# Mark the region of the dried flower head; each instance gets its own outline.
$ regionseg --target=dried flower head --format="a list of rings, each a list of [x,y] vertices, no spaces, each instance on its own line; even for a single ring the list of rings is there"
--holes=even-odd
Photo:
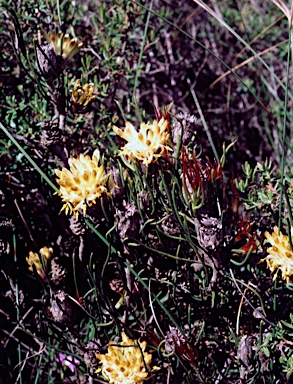
[[[48,148],[55,145],[62,140],[62,136],[61,131],[57,123],[56,122],[48,121],[43,121],[42,126],[43,131],[42,129],[41,139],[40,143],[43,148]]]
[[[29,270],[33,272],[33,265],[35,266],[37,273],[42,277],[40,278],[45,279],[45,277],[44,266],[46,269],[47,263],[47,262],[51,257],[53,253],[53,249],[51,247],[49,248],[45,246],[45,247],[41,248],[39,252],[42,257],[43,261],[43,263],[41,260],[39,254],[35,253],[31,251],[29,253],[29,257],[26,257],[26,260],[29,265]]]
[[[87,226],[84,220],[84,218],[79,216],[74,215],[70,217],[70,228],[73,234],[77,236],[82,236],[86,232]]]
[[[203,215],[199,219],[195,218],[194,220],[196,232],[199,244],[205,249],[210,250],[215,250],[219,247],[223,240],[222,222],[219,218],[210,217],[207,215]]]
[[[122,341],[119,345],[111,341],[108,349],[108,353],[104,355],[102,354],[97,354],[96,356],[102,363],[102,373],[105,379],[112,383],[116,384],[120,383],[125,384],[130,384],[141,383],[148,377],[152,355],[145,352],[146,342],[137,342],[132,340],[123,332],[121,332]]]
[[[61,32],[51,32],[47,33],[43,30],[42,29],[42,34],[44,35],[48,42],[52,44],[56,55],[60,55],[65,60],[70,61],[75,54],[78,53],[81,48],[83,44],[83,43],[78,40],[77,38],[73,38],[73,39],[68,35],[70,34],[64,34]]]
[[[141,123],[139,132],[138,132],[130,122],[126,122],[126,127],[123,131],[115,126],[113,126],[113,131],[128,142],[122,149],[121,153],[119,154],[128,156],[131,160],[136,159],[142,161],[146,165],[157,160],[157,158],[163,155],[165,151],[172,149],[166,145],[170,134],[168,121],[163,118],[161,118],[158,123],[155,119],[152,124]]]
[[[52,44],[47,44],[45,45],[37,46],[37,68],[38,72],[42,74],[45,78],[46,79],[55,78],[58,74],[58,72],[57,57]]]
[[[49,309],[50,313],[55,320],[67,326],[68,326],[72,325],[73,303],[66,292],[62,290],[57,290],[59,291],[55,291],[52,295],[50,299],[50,305]]]
[[[282,234],[281,232],[279,233],[277,225],[274,227],[274,231],[271,235],[269,232],[265,232],[265,236],[272,246],[267,249],[268,255],[260,262],[267,261],[267,267],[273,272],[277,270],[273,278],[275,281],[279,268],[282,272],[282,278],[289,282],[290,277],[293,273],[293,253],[290,244],[288,236]],[[291,238],[293,239],[293,235]]]
[[[0,256],[7,255],[10,253],[10,245],[8,241],[1,238],[0,239]]]
[[[175,351],[181,356],[187,360],[193,365],[196,365],[196,361],[197,353],[195,349],[193,352],[193,350],[187,341],[186,335],[182,335],[178,329],[174,327],[169,326],[170,330],[166,334],[165,341],[166,339],[165,348],[166,352],[169,353],[174,353]],[[194,353],[194,352],[196,353],[196,358]]]
[[[87,365],[90,370],[91,374],[93,374],[96,370],[99,362],[98,361],[96,357],[96,353],[100,352],[101,346],[101,344],[100,339],[94,339],[92,340],[87,342],[85,346],[84,359],[85,364]]]
[[[93,94],[95,90],[94,85],[93,83],[87,83],[81,86],[80,79],[79,79],[75,82],[72,94],[72,104],[74,112],[79,112],[86,108],[89,104],[92,101],[96,99],[96,96],[94,95]]]
[[[181,135],[182,141],[182,143],[186,145],[190,140],[192,136],[196,119],[196,117],[185,112],[180,112],[176,115],[176,119],[174,122],[172,129],[172,139],[175,144],[178,144],[178,142]],[[193,127],[192,129],[190,128]]]
[[[82,208],[84,215],[88,206],[89,207],[96,203],[96,199],[100,198],[103,193],[109,194],[107,187],[111,188],[113,183],[110,176],[105,173],[103,164],[99,166],[100,155],[99,150],[95,150],[91,159],[89,155],[80,154],[78,158],[70,158],[68,161],[70,168],[69,170],[63,167],[62,170],[55,170],[55,172],[58,177],[57,182],[60,187],[60,194],[64,203],[62,210],[64,209],[66,214],[69,212],[78,215],[78,210]]]
[[[51,265],[51,274],[50,281],[54,286],[55,287],[60,288],[65,287],[66,283],[67,274],[67,270],[64,264],[64,258],[56,257],[55,256],[52,260]]]

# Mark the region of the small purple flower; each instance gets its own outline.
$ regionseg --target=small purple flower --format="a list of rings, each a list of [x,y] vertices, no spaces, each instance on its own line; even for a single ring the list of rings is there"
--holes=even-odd
[[[59,351],[57,358],[57,359],[61,364],[63,367],[66,366],[74,373],[75,371],[75,365],[77,365],[79,364],[79,360],[78,360],[74,357],[70,355],[66,355],[60,352]]]

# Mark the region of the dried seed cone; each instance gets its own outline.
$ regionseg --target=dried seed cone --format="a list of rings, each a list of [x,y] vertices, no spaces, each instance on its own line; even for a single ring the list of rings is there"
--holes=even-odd
[[[201,246],[206,249],[212,250],[216,250],[220,245],[222,241],[223,234],[222,233],[222,225],[221,221],[217,218],[206,216],[208,215],[203,215],[199,221],[196,217],[194,220],[198,241]]]
[[[41,141],[40,143],[42,147],[46,148],[56,144],[61,141],[62,137],[60,130],[57,125],[58,124],[53,124],[50,122],[44,122],[43,124],[43,128],[44,128],[41,135]]]
[[[68,257],[72,254],[73,249],[79,246],[80,242],[80,238],[77,236],[68,231],[64,231],[63,235],[58,236],[56,243],[60,248],[60,255]]]
[[[139,222],[140,220],[139,213],[136,207],[134,202],[128,203],[127,204],[125,200],[123,203],[123,208],[122,210],[116,209],[116,213],[118,220],[118,227],[117,227],[119,235],[122,241],[127,237],[130,238],[137,238],[140,226]]]
[[[54,258],[51,263],[51,276],[50,280],[55,286],[56,287],[60,287],[58,288],[65,286],[65,281],[67,276],[67,272],[65,268],[61,263],[59,258]]]
[[[92,367],[93,369],[97,368],[98,362],[96,358],[96,354],[100,351],[101,347],[101,344],[99,340],[98,339],[94,339],[94,340],[88,342],[85,347],[84,360],[85,364],[91,369]]]
[[[56,321],[58,321],[63,324],[69,326],[72,322],[72,318],[73,310],[72,303],[68,297],[68,295],[62,290],[58,290],[51,299],[50,302],[51,305],[50,310],[52,315]]]
[[[137,342],[132,340],[122,331],[122,341],[119,346],[114,346],[115,342],[110,342],[107,355],[97,354],[96,356],[102,363],[102,373],[105,379],[114,384],[122,383],[125,384],[130,384],[141,383],[148,377],[152,355],[145,352],[146,342]]]
[[[56,53],[55,54],[54,47],[50,44],[46,44],[48,45],[42,45],[39,47],[37,47],[37,68],[38,70],[47,80],[56,78],[58,75],[58,69]]]
[[[70,217],[70,228],[73,234],[77,236],[80,236],[84,234],[85,232],[87,227],[85,223],[83,218],[79,216],[74,215]]]
[[[185,112],[179,112],[176,117],[172,130],[172,139],[175,144],[177,144],[179,136],[181,136],[183,144],[188,144],[191,138],[193,133],[193,129],[190,129],[194,124],[196,120],[196,117]]]

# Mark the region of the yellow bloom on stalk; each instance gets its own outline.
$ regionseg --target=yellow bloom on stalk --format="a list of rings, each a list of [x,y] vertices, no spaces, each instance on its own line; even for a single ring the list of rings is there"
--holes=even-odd
[[[94,95],[93,94],[95,90],[94,85],[93,83],[87,83],[83,85],[80,84],[80,79],[77,79],[75,83],[72,94],[72,98],[74,109],[82,109],[86,107],[90,102],[96,99],[96,96]]]
[[[96,149],[93,154],[92,159],[87,155],[80,154],[78,158],[70,158],[68,161],[70,168],[69,170],[63,167],[62,170],[55,170],[55,174],[60,178],[56,180],[60,187],[60,193],[63,202],[65,202],[61,210],[64,209],[66,214],[69,212],[78,215],[78,210],[82,208],[84,215],[88,206],[89,207],[96,203],[96,199],[100,198],[103,193],[110,194],[107,189],[107,185],[111,188],[114,184],[109,176],[105,173],[103,164],[99,166],[100,152]]]
[[[68,35],[70,34],[64,34],[61,32],[50,32],[48,33],[43,30],[42,29],[42,34],[44,35],[48,42],[52,44],[54,48],[55,54],[63,57],[63,59],[71,60],[72,57],[77,53],[78,53],[81,48],[83,44],[83,43],[78,40],[77,38],[73,38],[73,39]]]
[[[118,346],[116,342],[110,341],[108,351],[105,355],[101,354],[97,354],[96,357],[101,360],[102,366],[101,370],[105,379],[114,384],[132,384],[141,383],[148,377],[152,355],[145,352],[146,342],[136,342],[131,339],[123,332],[121,333],[122,341]]]
[[[46,247],[41,248],[39,252],[41,255],[43,259],[43,264],[42,262],[39,255],[38,254],[31,251],[29,253],[29,257],[26,257],[26,260],[29,265],[29,269],[32,273],[33,271],[33,265],[34,265],[38,274],[45,280],[45,276],[44,267],[46,268],[47,264],[47,262],[51,257],[53,253],[53,249],[51,247],[49,248],[45,246]]]
[[[282,270],[282,278],[289,282],[290,277],[293,273],[293,253],[290,245],[288,236],[284,235],[280,232],[280,235],[277,226],[276,226],[274,227],[274,231],[271,235],[269,232],[265,232],[265,236],[272,246],[273,247],[267,248],[268,256],[261,260],[261,262],[265,261],[267,262],[267,266],[272,272],[277,271],[274,275],[273,279],[275,280],[277,276],[278,269]],[[293,239],[293,235],[291,238]]]
[[[168,121],[163,118],[158,123],[155,119],[152,124],[141,123],[139,132],[137,131],[131,123],[127,121],[124,131],[113,125],[113,131],[128,142],[121,150],[119,154],[128,156],[131,160],[136,159],[141,160],[146,166],[160,157],[165,150],[170,150],[172,149],[166,145],[169,138]]]

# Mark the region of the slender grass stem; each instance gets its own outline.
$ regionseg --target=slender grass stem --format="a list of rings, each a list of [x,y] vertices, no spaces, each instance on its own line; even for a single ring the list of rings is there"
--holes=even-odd
[[[36,163],[27,153],[8,130],[4,127],[4,126],[0,121],[0,128],[13,143],[25,157],[32,165],[35,169],[40,175],[48,184],[55,192],[59,192],[58,188],[57,188],[47,176],[40,168]]]
[[[190,91],[192,96],[194,100],[198,111],[205,130],[207,136],[211,146],[212,150],[217,161],[219,161],[219,157],[212,138],[209,128],[207,124],[204,116],[199,102],[193,87],[192,88],[190,79],[187,79],[187,81],[190,86]]]
[[[184,332],[182,329],[176,321],[171,314],[167,309],[161,302],[157,297],[156,295],[152,294],[152,296],[165,313],[173,323],[183,336],[185,336]],[[149,293],[149,288],[143,280],[135,271],[131,266],[129,263],[125,262],[123,263],[128,267],[131,272],[140,282]]]
[[[134,0],[132,1],[139,5],[143,8],[148,10],[156,16],[186,36],[191,40],[195,42],[202,48],[210,54],[229,70],[230,70],[233,75],[242,85],[246,89],[250,92],[257,101],[264,109],[268,114],[268,110],[259,98],[245,82],[237,75],[235,71],[211,50],[206,46],[199,41],[183,30],[166,18],[151,10],[142,4]],[[220,22],[249,50],[254,54],[276,80],[283,90],[287,89],[286,88],[282,81],[279,78],[272,70],[268,65],[255,51],[252,47],[248,44],[230,27],[221,19]],[[291,93],[287,93],[291,100],[293,100],[293,96]],[[208,7],[208,8],[212,13],[213,17],[215,15],[213,11]],[[200,2],[205,5],[202,1]]]
[[[20,322],[20,316],[19,305],[20,307],[19,298],[19,289],[18,282],[16,279],[15,286],[15,294],[16,308],[16,312],[17,324],[21,323]],[[22,379],[22,370],[21,363],[22,359],[21,344],[19,343],[17,344],[17,348],[19,367],[19,374],[18,376],[19,380],[19,384],[22,384],[23,380]],[[13,242],[14,258],[14,262],[16,266],[18,262],[17,257],[16,238],[15,234],[13,232]]]
[[[140,52],[137,64],[137,69],[134,81],[134,84],[132,94],[133,95],[132,99],[134,104],[137,105],[136,94],[137,87],[138,85],[138,81],[143,54],[147,37],[147,33],[149,28],[149,24],[152,11],[153,0],[151,0],[150,3],[149,8],[144,8],[147,9],[147,16],[144,30],[143,39],[141,46]]]
[[[281,169],[280,188],[280,195],[279,212],[279,216],[278,227],[280,232],[282,218],[283,200],[283,196],[285,188],[285,181],[284,176],[285,168],[286,136],[287,118],[288,112],[287,104],[288,106],[289,84],[289,80],[290,76],[289,73],[291,61],[290,59],[291,51],[290,47],[291,45],[291,32],[289,35],[288,51],[287,56],[286,80],[285,96],[284,103],[284,111],[283,128],[281,140],[282,155],[281,158],[281,164],[280,171]],[[291,233],[289,233],[288,236],[291,236]]]
[[[57,0],[56,3],[57,8],[57,12],[59,25],[61,28],[62,26],[61,14],[60,9],[60,0]]]

